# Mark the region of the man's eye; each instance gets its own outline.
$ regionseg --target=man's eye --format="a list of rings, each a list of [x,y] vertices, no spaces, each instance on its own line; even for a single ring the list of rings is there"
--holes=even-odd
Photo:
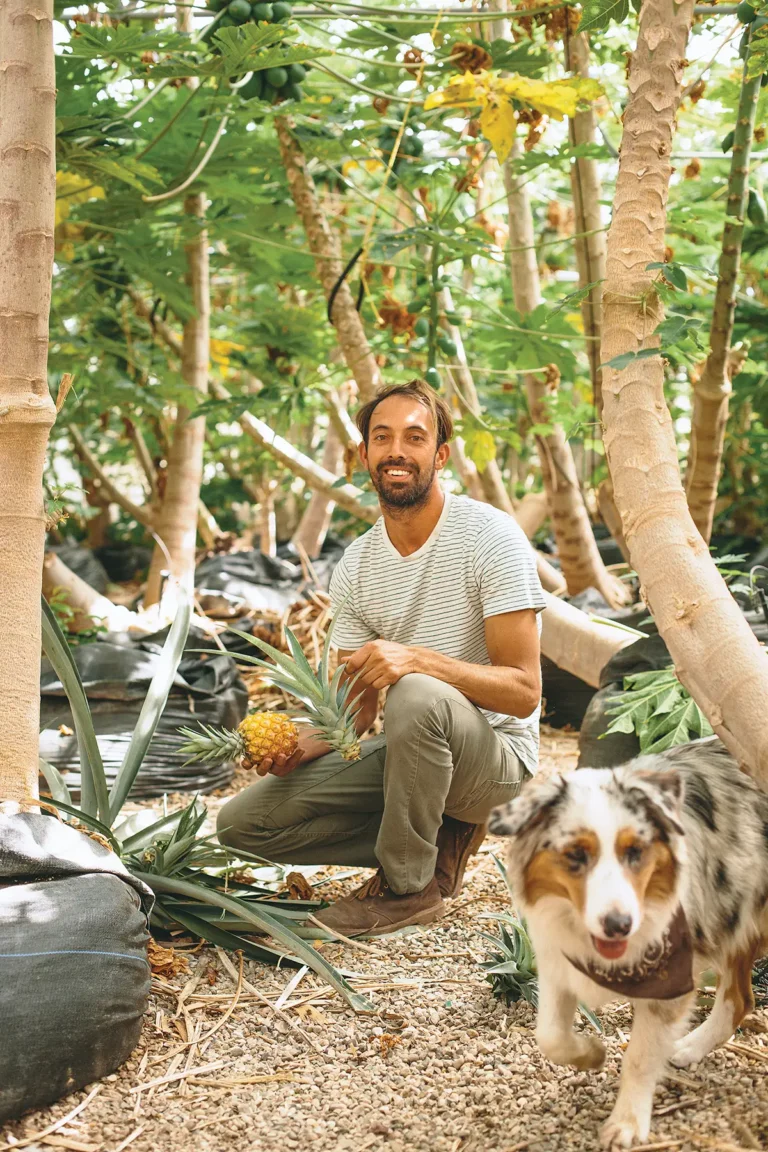
[[[574,847],[565,852],[564,856],[570,870],[574,872],[586,867],[589,858],[585,849],[581,847]]]

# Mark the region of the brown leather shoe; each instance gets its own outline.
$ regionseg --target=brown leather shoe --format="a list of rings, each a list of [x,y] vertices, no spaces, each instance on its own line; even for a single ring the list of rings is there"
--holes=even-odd
[[[476,853],[483,842],[487,833],[488,824],[470,824],[445,815],[437,837],[438,854],[435,875],[442,897],[449,898],[457,896],[461,890],[466,866],[469,856]]]
[[[442,915],[444,907],[438,884],[434,877],[421,892],[398,895],[389,886],[383,871],[380,867],[375,874],[358,889],[317,914],[317,919],[333,931],[348,937],[385,934],[410,925],[431,923]]]

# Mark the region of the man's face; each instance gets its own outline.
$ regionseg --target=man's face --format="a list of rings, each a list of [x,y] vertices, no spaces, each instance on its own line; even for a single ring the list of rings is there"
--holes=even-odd
[[[374,410],[370,425],[367,445],[360,445],[360,453],[363,464],[369,470],[373,484],[382,503],[393,508],[415,507],[425,502],[436,480],[436,472],[443,467],[449,455],[448,444],[438,447],[436,430],[431,412],[418,401],[406,396],[392,396],[382,401]]]

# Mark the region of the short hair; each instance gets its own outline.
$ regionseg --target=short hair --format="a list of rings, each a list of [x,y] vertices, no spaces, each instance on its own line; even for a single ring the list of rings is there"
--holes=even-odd
[[[372,416],[377,406],[385,400],[393,396],[403,396],[417,401],[430,411],[435,424],[438,447],[450,440],[453,434],[453,422],[450,408],[444,399],[438,395],[432,387],[421,379],[417,378],[405,384],[393,385],[381,389],[374,398],[361,407],[356,415],[356,423],[364,442],[367,446]]]

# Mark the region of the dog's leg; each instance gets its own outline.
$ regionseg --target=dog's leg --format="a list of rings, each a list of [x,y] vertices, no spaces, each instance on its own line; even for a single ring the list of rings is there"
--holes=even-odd
[[[546,964],[539,970],[539,1004],[536,1031],[536,1039],[539,1047],[547,1059],[558,1065],[571,1065],[579,1069],[596,1069],[604,1063],[605,1049],[601,1041],[595,1036],[575,1032],[573,1027],[574,1015],[577,1005],[577,995],[568,987],[563,970],[555,967],[549,970]]]
[[[654,1090],[676,1041],[684,1029],[693,998],[689,995],[675,1000],[665,1001],[637,1001],[634,1005],[634,1017],[630,1042],[624,1055],[619,1092],[613,1111],[603,1127],[601,1137],[603,1146],[611,1150],[630,1148],[635,1141],[645,1142],[649,1137]]]
[[[677,1067],[685,1067],[697,1063],[730,1038],[741,1022],[754,1008],[751,972],[760,944],[755,944],[728,958],[718,982],[718,988],[714,1004],[706,1020],[677,1043],[671,1060]]]

